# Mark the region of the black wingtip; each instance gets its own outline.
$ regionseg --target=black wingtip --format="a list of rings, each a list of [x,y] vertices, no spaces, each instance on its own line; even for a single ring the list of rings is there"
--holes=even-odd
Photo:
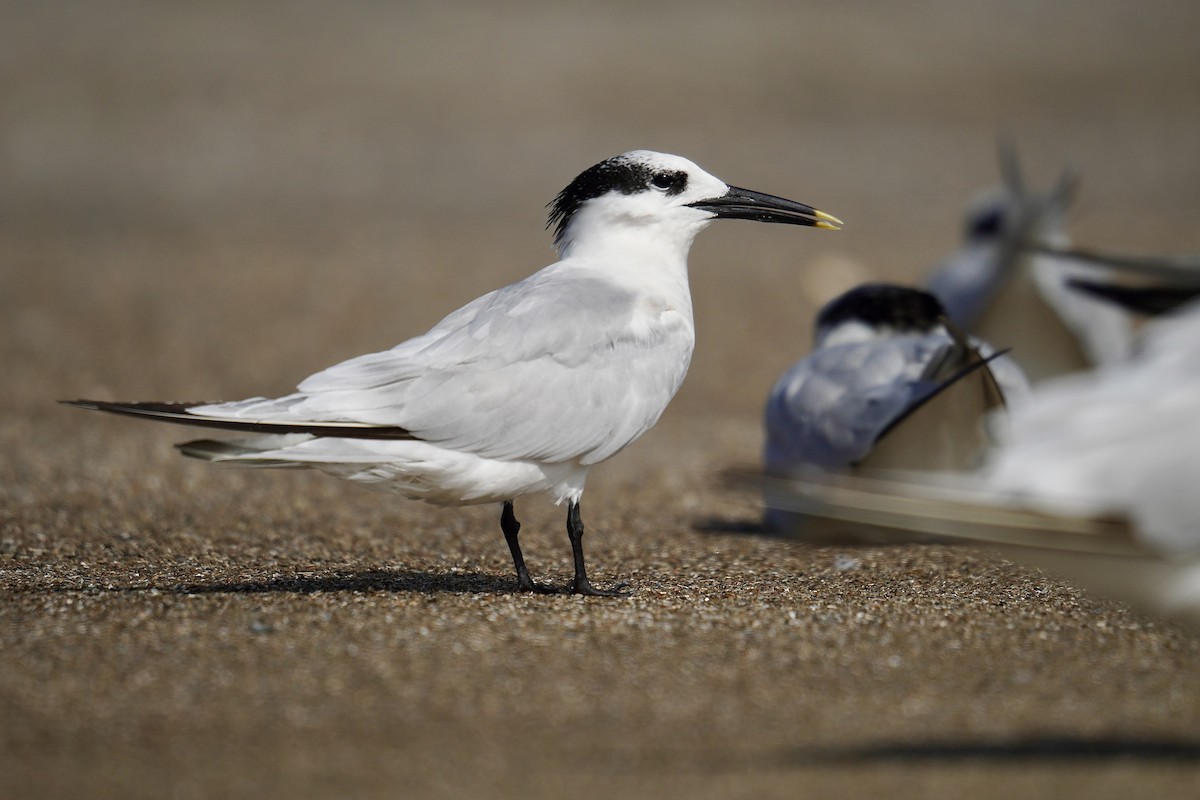
[[[216,404],[205,402],[119,402],[84,400],[60,401],[71,406],[158,421],[200,427],[264,434],[302,434],[340,438],[410,440],[418,438],[406,429],[399,427],[350,422],[258,420],[204,416],[190,413],[190,409],[200,406]]]
[[[60,400],[59,403],[74,407],[137,416],[166,418],[187,413],[188,409],[203,405],[211,404],[205,401],[187,402],[164,402],[160,401],[128,402],[102,401],[85,399]]]
[[[1105,300],[1124,309],[1149,316],[1168,314],[1197,299],[1200,294],[1200,286],[1181,287],[1177,286],[1127,286],[1075,278],[1068,281],[1068,285],[1073,289]]]
[[[75,400],[58,400],[57,402],[64,405],[94,410],[99,410],[99,401],[94,401],[83,399],[77,399]]]

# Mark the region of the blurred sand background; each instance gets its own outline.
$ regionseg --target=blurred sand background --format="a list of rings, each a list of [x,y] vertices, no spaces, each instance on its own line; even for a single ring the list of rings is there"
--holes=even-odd
[[[1084,178],[1071,229],[1078,243],[1144,252],[1200,251],[1200,5],[1192,2],[927,2],[903,3],[245,3],[63,2],[0,4],[0,653],[0,797],[239,797],[638,796],[1187,797],[1200,786],[1200,638],[981,551],[935,546],[814,548],[747,535],[756,500],[720,487],[716,472],[758,458],[760,405],[776,375],[806,351],[815,306],[864,277],[917,278],[957,242],[963,205],[996,179],[995,136],[1010,131],[1034,183],[1049,184],[1069,164]],[[543,207],[578,171],[634,147],[682,153],[729,182],[811,203],[847,221],[841,233],[723,222],[701,235],[690,259],[699,340],[689,379],[658,427],[592,476],[584,503],[589,559],[596,581],[630,580],[634,594],[622,600],[514,596],[496,509],[438,510],[305,474],[228,472],[181,460],[169,445],[190,433],[61,408],[55,398],[220,399],[285,392],[319,367],[420,334],[454,307],[553,260]],[[571,569],[561,510],[536,497],[517,503],[526,555],[536,575],[564,582]]]

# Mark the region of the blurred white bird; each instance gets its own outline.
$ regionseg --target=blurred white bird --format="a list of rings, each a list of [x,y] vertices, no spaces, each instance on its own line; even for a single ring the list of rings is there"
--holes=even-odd
[[[784,476],[812,468],[832,471],[857,472],[891,469],[968,469],[977,467],[993,437],[984,424],[984,414],[1028,393],[1026,377],[1010,358],[995,355],[988,344],[964,336],[947,320],[944,308],[933,295],[917,289],[875,282],[854,288],[825,305],[816,319],[814,351],[791,367],[772,387],[764,413],[765,440],[763,458],[767,474]],[[769,528],[792,524],[769,508],[763,520]]]
[[[1027,403],[1011,415],[1009,440],[992,452],[981,475],[984,489],[1036,510],[1076,516],[1120,515],[1129,518],[1143,541],[1164,552],[1200,551],[1200,471],[1200,349],[1200,306],[1192,305],[1145,328],[1136,357],[1122,363],[1058,379],[1038,388]]]
[[[964,244],[932,273],[925,286],[943,302],[951,320],[963,330],[1014,349],[1015,357],[1033,381],[1095,365],[1121,361],[1129,356],[1132,338],[1130,320],[1125,312],[1093,297],[1070,290],[1067,285],[1071,279],[1106,280],[1112,276],[1107,266],[1057,256],[1056,250],[1069,245],[1064,216],[1076,190],[1076,179],[1068,171],[1053,189],[1043,192],[1031,190],[1023,179],[1013,146],[1001,141],[1000,158],[1003,186],[986,193],[968,209]]]
[[[251,432],[251,438],[181,444],[186,456],[252,467],[312,467],[355,482],[439,504],[502,503],[501,526],[512,554],[520,591],[550,591],[531,580],[523,560],[512,500],[539,491],[568,504],[567,528],[574,556],[574,578],[567,590],[582,594],[614,594],[594,588],[586,575],[579,504],[589,470],[635,440],[656,422],[684,379],[693,349],[694,329],[686,260],[693,238],[715,218],[742,219],[837,229],[838,220],[807,205],[727,185],[682,157],[636,150],[604,161],[583,172],[552,201],[550,216],[560,260],[521,281],[485,295],[447,316],[427,333],[388,350],[351,359],[305,379],[293,395],[225,403],[120,403],[75,400],[75,405],[158,420]]]

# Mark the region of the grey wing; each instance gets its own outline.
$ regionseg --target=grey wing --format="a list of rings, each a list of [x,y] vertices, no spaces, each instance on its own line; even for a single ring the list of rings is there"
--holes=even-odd
[[[693,342],[689,320],[640,317],[634,295],[598,277],[567,274],[551,268],[479,299],[448,316],[426,334],[384,352],[366,355],[334,366],[303,381],[297,394],[275,400],[252,400],[205,409],[265,418],[281,417],[317,420],[338,420],[401,426],[423,441],[492,458],[555,461],[581,459],[587,464],[603,459],[636,438],[656,421],[685,374]]]
[[[869,454],[880,432],[924,391],[921,372],[931,356],[947,343],[945,337],[900,337],[891,340],[839,345],[821,349],[794,365],[773,387],[765,411],[766,441],[763,460],[769,473],[783,473],[804,465],[843,470]]]

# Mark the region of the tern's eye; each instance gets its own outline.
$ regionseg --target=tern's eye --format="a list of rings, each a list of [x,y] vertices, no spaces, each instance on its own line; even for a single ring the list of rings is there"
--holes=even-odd
[[[655,188],[665,191],[672,195],[681,193],[685,188],[687,184],[687,174],[681,171],[661,171],[654,174],[650,180],[650,185]]]

